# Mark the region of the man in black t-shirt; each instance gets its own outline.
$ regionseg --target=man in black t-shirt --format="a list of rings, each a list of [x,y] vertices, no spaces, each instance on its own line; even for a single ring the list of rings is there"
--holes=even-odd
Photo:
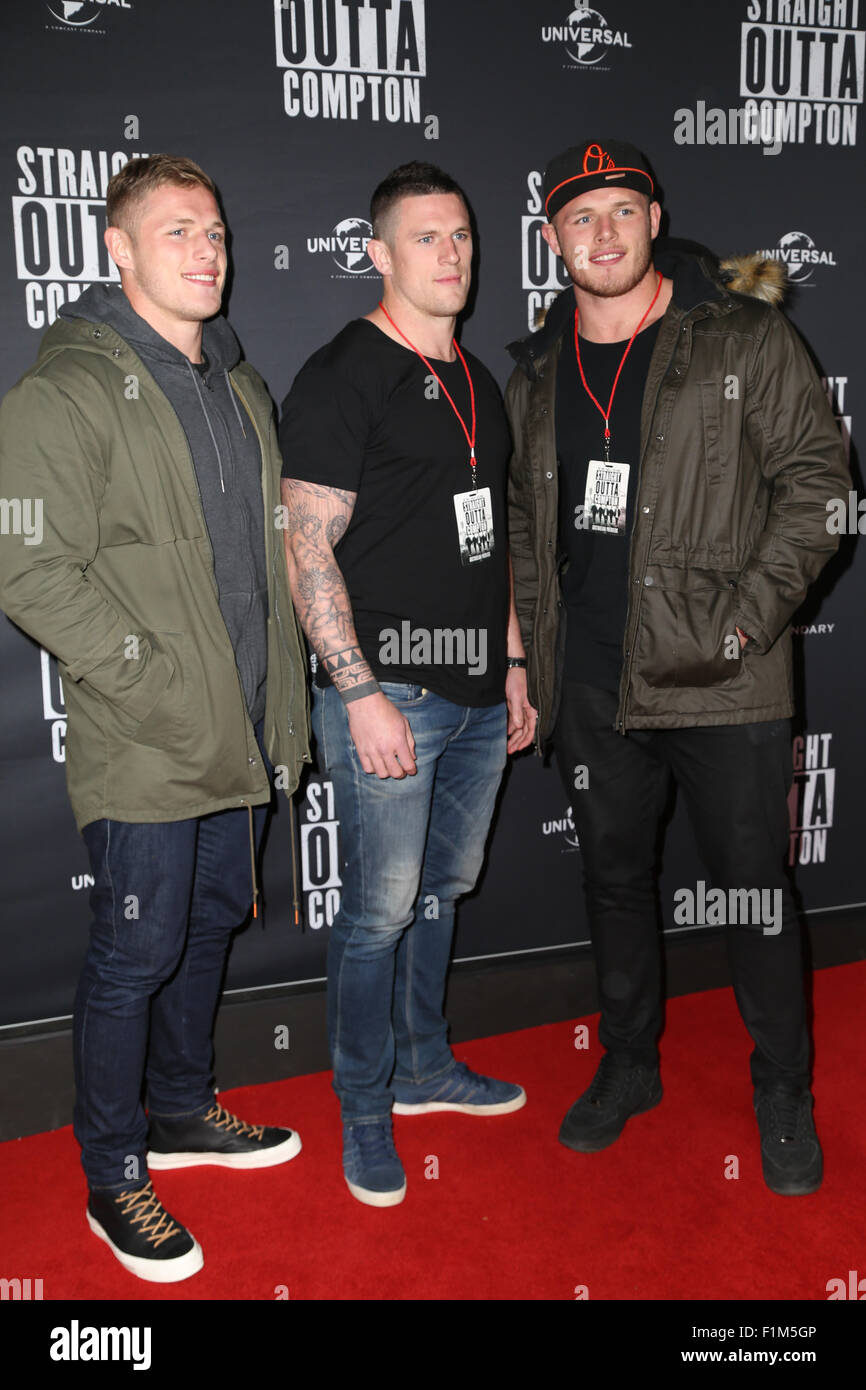
[[[812,1193],[822,1180],[822,1154],[814,1128],[799,926],[783,861],[787,847],[791,696],[790,620],[836,543],[825,527],[828,502],[848,488],[843,448],[818,379],[798,338],[780,312],[749,297],[774,271],[761,262],[749,267],[752,287],[724,276],[712,258],[681,247],[653,247],[662,215],[649,166],[637,148],[600,139],[572,147],[551,161],[545,174],[545,237],[574,282],[551,306],[542,330],[511,348],[518,362],[505,396],[515,439],[509,507],[516,604],[529,657],[528,690],[538,710],[539,745],[552,740],[579,838],[601,1006],[599,1037],[605,1051],[592,1083],[564,1117],[559,1139],[577,1152],[593,1152],[615,1142],[629,1118],[660,1103],[658,1040],[662,1024],[661,959],[657,917],[657,841],[672,779],[683,793],[710,881],[674,894],[675,924],[724,926],[736,998],[754,1043],[751,1069],[765,1180],[775,1193]]]
[[[452,179],[430,164],[409,164],[389,174],[373,195],[368,253],[383,277],[383,301],[366,318],[353,321],[305,364],[284,404],[281,426],[287,562],[297,611],[317,658],[313,718],[321,762],[334,784],[342,847],[343,891],[329,943],[329,1042],[343,1122],[345,1179],[354,1197],[373,1206],[402,1202],[407,1182],[393,1143],[391,1115],[451,1111],[490,1116],[517,1110],[526,1102],[522,1087],[474,1074],[451,1054],[442,1010],[456,899],[476,883],[506,753],[526,747],[534,735],[534,712],[526,699],[525,658],[513,607],[505,532],[505,485],[510,439],[498,388],[481,363],[454,341],[455,318],[465,305],[470,283],[472,241],[466,199]]]

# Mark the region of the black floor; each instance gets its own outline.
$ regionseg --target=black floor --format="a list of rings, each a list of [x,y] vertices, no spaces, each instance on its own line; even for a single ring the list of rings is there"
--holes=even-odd
[[[452,1043],[584,1016],[597,1010],[594,971],[587,948],[527,955],[498,962],[457,965],[451,971],[446,1007]],[[227,999],[220,1008],[216,1029],[216,1072],[221,1090],[328,1069],[324,986],[293,989],[259,990]],[[73,1098],[71,1031],[67,1024],[51,1031],[34,1031],[32,1026],[7,1031],[0,1044],[0,1141],[61,1127],[71,1122]],[[723,933],[702,933],[665,938],[668,997],[726,986],[729,980]],[[866,958],[866,913],[859,910],[808,916],[807,935],[814,970]],[[274,1045],[287,1037],[280,1029],[288,1029],[288,1048]]]

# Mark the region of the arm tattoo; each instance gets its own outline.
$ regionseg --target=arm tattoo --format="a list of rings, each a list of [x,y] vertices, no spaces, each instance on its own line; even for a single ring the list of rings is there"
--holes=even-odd
[[[282,497],[288,513],[285,535],[285,545],[292,594],[301,623],[315,651],[344,700],[360,698],[379,689],[358,642],[351,606],[344,579],[333,553],[334,547],[344,534],[350,522],[357,493],[290,479],[282,479]]]
[[[346,702],[374,693],[379,687],[358,645],[345,648],[342,652],[332,653],[323,658],[323,663],[332,682]]]
[[[344,534],[348,524],[347,518],[342,515],[331,517],[326,526],[326,537],[332,548],[337,544]]]

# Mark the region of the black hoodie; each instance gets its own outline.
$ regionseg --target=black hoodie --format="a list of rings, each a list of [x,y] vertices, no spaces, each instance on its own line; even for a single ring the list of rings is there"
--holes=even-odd
[[[196,366],[134,311],[121,286],[98,283],[58,311],[62,317],[109,325],[134,349],[172,405],[188,440],[213,555],[220,609],[232,644],[248,710],[254,725],[264,716],[267,654],[266,630],[268,605],[261,478],[261,453],[256,433],[227,376],[241,358],[236,335],[221,315],[203,324],[204,365]]]

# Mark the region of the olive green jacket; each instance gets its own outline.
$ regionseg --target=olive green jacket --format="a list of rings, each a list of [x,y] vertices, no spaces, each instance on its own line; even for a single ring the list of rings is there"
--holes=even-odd
[[[828,528],[828,501],[846,497],[850,484],[843,444],[818,377],[796,332],[777,309],[719,283],[709,262],[678,250],[655,255],[657,268],[674,279],[673,297],[662,319],[643,395],[638,485],[629,559],[629,599],[616,725],[619,731],[760,722],[792,714],[790,622],[811,583],[839,544]],[[515,444],[509,484],[509,530],[517,611],[528,658],[529,696],[538,711],[539,746],[551,737],[557,712],[565,616],[559,585],[558,469],[555,424],[557,360],[572,340],[574,298],[570,287],[553,303],[543,329],[509,348],[518,361],[505,396]],[[738,626],[750,639],[740,655],[736,632]]]
[[[8,394],[0,408],[0,497],[41,503],[42,535],[0,537],[0,609],[59,660],[68,717],[66,760],[69,795],[78,827],[102,818],[133,822],[172,821],[269,801],[271,791],[247,710],[229,635],[220,611],[211,551],[190,450],[176,413],[138,356],[113,328],[80,320],[58,320],[44,336],[37,362]],[[242,362],[229,375],[260,440],[269,590],[267,692],[264,737],[267,754],[283,772],[277,784],[292,794],[304,762],[309,762],[308,697],[302,641],[290,597],[278,512],[281,462],[270,398],[257,372]]]

